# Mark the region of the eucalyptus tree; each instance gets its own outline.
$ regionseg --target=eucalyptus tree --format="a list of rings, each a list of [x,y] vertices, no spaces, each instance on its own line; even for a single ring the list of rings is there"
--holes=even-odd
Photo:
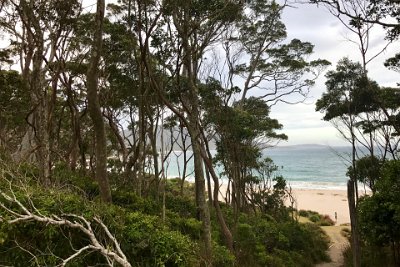
[[[369,79],[362,65],[351,61],[346,58],[339,61],[336,70],[328,72],[326,85],[327,91],[316,103],[316,110],[321,111],[325,113],[323,120],[332,121],[343,137],[351,143],[352,149],[352,154],[351,165],[348,172],[350,179],[348,183],[348,194],[351,224],[352,230],[352,239],[353,259],[356,266],[360,265],[360,242],[358,232],[358,222],[356,210],[358,203],[358,191],[357,180],[368,184],[374,193],[375,190],[374,186],[380,175],[380,165],[385,161],[388,156],[387,152],[393,151],[393,145],[396,149],[399,140],[392,134],[396,132],[391,122],[393,120],[393,115],[389,115],[392,119],[384,119],[378,114],[398,114],[398,104],[394,106],[389,103],[398,98],[398,94],[397,90],[385,88],[381,89],[376,82]],[[371,155],[361,158],[358,153],[362,153],[358,146],[362,145],[369,150]],[[374,151],[374,147],[382,147],[381,155],[378,156]],[[383,144],[379,143],[377,135],[382,135]],[[369,138],[365,138],[365,135],[374,137],[373,139]],[[393,100],[388,102],[388,98]],[[393,156],[397,153],[391,153]]]
[[[97,5],[95,21],[95,31],[93,37],[91,56],[87,72],[87,96],[89,113],[92,120],[95,133],[95,145],[96,165],[95,178],[99,184],[100,194],[103,201],[108,202],[112,202],[111,191],[107,175],[107,140],[106,138],[104,122],[99,101],[98,92],[98,76],[99,70],[98,66],[102,53],[104,16],[105,8],[105,0],[98,0]]]
[[[25,128],[25,118],[29,112],[29,95],[26,86],[22,78],[21,74],[16,71],[10,70],[11,71],[4,70],[0,70],[0,147],[1,153],[9,154],[12,151],[16,151],[20,139],[24,133],[23,129]]]
[[[261,99],[265,99],[270,105],[280,102],[298,102],[304,100],[310,88],[320,73],[329,63],[325,60],[319,60],[307,61],[307,57],[313,53],[313,45],[308,42],[303,42],[297,39],[287,41],[287,34],[285,26],[281,19],[281,15],[288,3],[279,4],[275,1],[246,1],[244,5],[245,11],[241,17],[224,35],[222,45],[226,55],[226,64],[228,68],[227,80],[241,88],[240,98],[243,102],[251,94]]]
[[[217,133],[216,142],[218,153],[215,160],[223,166],[226,175],[229,179],[232,188],[231,195],[231,202],[237,214],[247,206],[249,197],[246,193],[246,188],[255,172],[262,167],[262,148],[268,147],[268,142],[287,139],[287,135],[275,133],[283,126],[276,120],[269,117],[270,109],[264,100],[252,97],[241,101],[235,102],[232,106],[228,106],[210,109],[208,117],[215,128]]]
[[[386,0],[349,0],[308,0],[309,3],[318,4],[328,7],[331,12],[337,17],[343,21],[343,17],[350,21],[349,28],[353,30],[359,31],[363,28],[369,28],[373,25],[380,25],[386,32],[386,39],[391,42],[397,41],[400,35],[400,4],[398,1]],[[399,51],[396,55],[388,59],[385,63],[386,66],[395,70],[398,70],[400,54]],[[369,38],[368,31],[365,31],[364,37]],[[368,48],[368,45],[363,47]],[[368,61],[363,60],[363,62],[367,62]]]
[[[344,138],[352,144],[353,150],[353,161],[362,156],[362,152],[359,147],[367,149],[371,157],[380,157],[384,160],[389,157],[396,158],[396,152],[398,145],[396,116],[398,115],[398,104],[399,92],[394,88],[382,88],[375,82],[368,78],[362,65],[351,61],[347,58],[340,60],[335,71],[331,71],[326,74],[327,80],[326,84],[327,90],[316,103],[316,110],[326,113],[322,119],[333,122]],[[377,147],[378,151],[374,151]]]
[[[211,260],[211,241],[210,216],[207,204],[205,200],[205,187],[201,153],[202,146],[200,132],[201,123],[200,118],[200,109],[198,97],[198,69],[205,50],[219,35],[224,27],[235,14],[231,12],[237,9],[237,5],[231,2],[217,1],[206,3],[199,1],[169,1],[159,2],[125,1],[123,5],[125,10],[122,14],[126,17],[127,24],[136,42],[135,53],[138,67],[139,105],[139,125],[143,125],[145,113],[145,99],[153,91],[161,98],[162,102],[166,105],[180,118],[190,134],[194,157],[196,192],[196,201],[199,211],[199,216],[203,224],[203,236],[206,259]],[[172,91],[178,92],[178,102],[170,100]],[[144,144],[145,130],[142,126],[139,143]]]
[[[307,61],[307,57],[313,53],[313,45],[308,42],[303,42],[297,39],[288,40],[285,26],[281,20],[282,11],[287,5],[285,1],[281,6],[274,1],[246,1],[243,5],[243,11],[238,19],[224,31],[220,42],[225,58],[224,66],[219,66],[222,78],[219,86],[226,88],[224,93],[217,94],[213,97],[221,99],[212,104],[207,112],[216,132],[215,137],[218,150],[218,160],[223,164],[225,173],[230,180],[232,199],[237,211],[243,208],[248,198],[245,193],[246,181],[252,171],[261,166],[262,149],[267,146],[268,141],[285,139],[286,135],[274,133],[282,127],[278,122],[269,117],[270,106],[274,105],[279,102],[293,103],[303,101],[320,72],[330,63],[324,60]]]
[[[205,180],[202,159],[202,155],[205,156],[201,132],[201,109],[199,95],[199,87],[198,83],[199,75],[199,68],[206,49],[218,39],[222,32],[237,16],[240,9],[240,3],[221,1],[216,0],[209,3],[205,3],[201,1],[166,1],[164,7],[164,19],[167,23],[171,23],[176,30],[174,34],[178,43],[177,51],[181,51],[176,57],[179,68],[174,72],[177,76],[177,82],[176,86],[181,90],[180,97],[182,108],[185,112],[179,112],[175,107],[173,111],[178,113],[187,128],[191,138],[193,152],[196,190],[196,200],[200,217],[203,222],[203,237],[205,244],[205,252],[208,259],[211,254],[211,233],[209,212],[205,197]]]
[[[356,155],[357,151],[356,142],[356,115],[362,112],[357,104],[355,95],[359,92],[365,89],[362,85],[363,80],[368,79],[365,74],[364,70],[360,64],[352,62],[346,58],[338,63],[336,70],[328,72],[326,76],[327,80],[326,84],[327,90],[316,103],[316,110],[325,112],[324,120],[331,121],[329,120],[337,119],[345,125],[345,130],[340,132],[348,139],[351,144],[352,150],[352,169],[356,171]],[[356,208],[358,197],[358,189],[356,177],[353,171],[348,182],[348,195],[352,235],[352,243],[353,258],[355,266],[359,266],[360,262],[360,242],[358,232],[358,226]],[[350,136],[346,137],[348,131]]]
[[[76,1],[24,1],[5,1],[2,5],[1,29],[10,39],[10,49],[14,58],[18,58],[23,79],[29,89],[31,110],[27,116],[27,122],[26,133],[22,139],[20,149],[13,154],[16,160],[30,159],[38,163],[42,181],[49,184],[52,165],[51,154],[53,150],[52,138],[54,125],[54,112],[57,98],[58,78],[58,58],[63,50],[63,44],[70,31],[71,19],[79,13],[80,7]]]

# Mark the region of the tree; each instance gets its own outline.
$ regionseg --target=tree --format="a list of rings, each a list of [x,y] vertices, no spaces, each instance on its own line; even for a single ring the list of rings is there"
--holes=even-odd
[[[321,4],[325,6],[337,17],[343,22],[342,17],[349,19],[350,23],[347,27],[358,34],[360,38],[360,48],[363,58],[364,66],[372,59],[376,57],[376,55],[369,60],[367,60],[365,55],[368,49],[369,43],[369,28],[374,25],[378,25],[382,27],[386,30],[387,39],[391,42],[397,40],[400,35],[400,6],[398,1],[388,0],[369,0],[365,1],[361,0],[353,0],[349,1],[345,0],[309,0],[305,2],[316,4]],[[394,56],[386,60],[385,66],[396,70],[398,65],[399,53]],[[385,50],[384,47],[383,50],[377,54],[379,54]],[[362,31],[363,28],[367,30]]]
[[[21,135],[21,130],[25,125],[25,119],[28,115],[30,111],[29,106],[29,97],[26,86],[20,74],[16,71],[12,71],[0,70],[0,137],[0,148],[4,151],[14,151],[17,149],[18,141],[15,135]]]
[[[371,189],[374,194],[375,190],[375,186],[376,182],[380,179],[381,174],[380,176],[382,162],[379,158],[372,156],[366,156],[357,160],[355,166],[355,170],[351,167],[349,167],[348,174],[349,177],[354,177],[360,182],[367,185]]]
[[[93,41],[90,61],[87,74],[87,88],[88,92],[87,96],[89,113],[91,117],[93,124],[96,138],[95,142],[96,154],[96,179],[99,184],[101,199],[106,202],[112,202],[111,191],[107,175],[107,139],[106,139],[104,123],[98,96],[98,67],[102,49],[102,39],[105,4],[104,0],[97,0],[97,8],[95,24],[96,26]]]
[[[327,80],[326,84],[328,92],[323,94],[316,104],[316,111],[325,111],[324,120],[329,120],[338,119],[344,126],[344,131],[340,130],[343,136],[351,143],[352,149],[352,172],[348,173],[352,175],[347,185],[348,189],[348,199],[352,232],[352,241],[353,261],[355,266],[360,266],[360,243],[358,231],[356,208],[358,197],[358,191],[357,180],[355,176],[356,171],[356,144],[357,140],[355,126],[356,121],[355,116],[365,110],[357,104],[359,99],[355,96],[367,88],[361,86],[363,80],[368,79],[365,75],[362,66],[347,59],[344,59],[337,64],[336,72],[331,71],[326,74]],[[346,137],[347,131],[350,136]]]
[[[208,104],[207,116],[208,121],[212,124],[216,131],[216,136],[217,154],[215,160],[224,167],[225,174],[229,179],[232,189],[232,200],[231,204],[235,207],[236,214],[243,209],[246,205],[248,197],[245,190],[253,171],[259,169],[262,165],[260,162],[262,149],[266,147],[269,142],[288,138],[283,134],[278,134],[274,131],[282,127],[277,120],[269,118],[269,108],[264,100],[252,97],[239,102],[235,102],[232,107],[218,105],[218,98],[210,97],[215,100]]]
[[[7,52],[9,59],[19,63],[21,76],[29,92],[30,102],[30,111],[26,118],[26,125],[19,130],[25,131],[24,136],[19,140],[20,146],[12,152],[14,160],[38,162],[40,167],[43,184],[49,184],[51,180],[51,171],[56,157],[55,136],[55,112],[59,111],[57,104],[60,86],[59,81],[62,64],[58,64],[63,60],[58,57],[66,56],[66,44],[71,32],[72,23],[80,11],[80,6],[75,0],[67,1],[2,1],[2,16],[0,29],[10,40],[10,46],[2,52]],[[17,134],[16,139],[21,135]]]
[[[367,196],[361,200],[358,209],[360,221],[360,231],[367,244],[379,246],[390,246],[392,250],[394,265],[398,265],[400,261],[400,219],[400,206],[398,200],[400,196],[400,181],[399,177],[400,165],[399,161],[394,160],[386,162],[383,166],[380,179],[375,182],[375,193],[371,196]]]
[[[241,84],[240,100],[244,101],[251,91],[259,98],[267,101],[270,106],[278,102],[295,103],[303,101],[320,72],[330,63],[325,60],[319,60],[309,61],[305,58],[313,52],[313,45],[308,42],[303,42],[298,39],[286,40],[287,35],[285,26],[281,20],[281,13],[287,6],[286,0],[281,5],[274,1],[247,1],[244,5],[244,13],[233,27],[224,36],[222,45],[225,52],[228,79],[230,86]]]

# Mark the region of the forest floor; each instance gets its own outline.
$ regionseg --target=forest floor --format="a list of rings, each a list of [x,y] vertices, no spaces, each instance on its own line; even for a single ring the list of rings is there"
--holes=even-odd
[[[330,244],[329,248],[328,253],[332,261],[327,263],[322,263],[315,266],[318,267],[339,267],[343,266],[343,252],[345,248],[349,245],[348,239],[344,236],[342,235],[341,231],[345,228],[350,228],[347,226],[322,226],[321,228],[325,231],[330,238]]]

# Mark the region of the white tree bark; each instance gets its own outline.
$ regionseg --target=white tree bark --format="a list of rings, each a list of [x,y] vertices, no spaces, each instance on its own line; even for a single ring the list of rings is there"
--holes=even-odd
[[[118,241],[108,228],[99,218],[96,217],[92,220],[106,233],[107,241],[102,243],[97,236],[91,225],[91,222],[82,216],[74,214],[65,214],[59,217],[55,215],[49,216],[42,215],[29,199],[29,201],[31,208],[29,208],[20,202],[16,197],[10,186],[10,194],[0,190],[0,194],[4,200],[10,204],[16,205],[19,209],[10,209],[6,203],[0,202],[0,209],[9,215],[6,219],[0,215],[0,222],[5,222],[10,224],[14,224],[34,221],[46,225],[56,225],[79,230],[90,240],[89,244],[79,249],[75,250],[75,253],[64,259],[62,261],[58,266],[66,266],[66,264],[86,252],[92,251],[96,251],[104,256],[110,266],[115,262],[124,267],[132,267],[126,256],[122,250]]]

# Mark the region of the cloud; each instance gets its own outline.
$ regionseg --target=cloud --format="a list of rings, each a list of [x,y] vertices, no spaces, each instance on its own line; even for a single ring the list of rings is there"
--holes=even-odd
[[[334,70],[338,61],[343,57],[347,57],[355,61],[361,61],[361,55],[358,49],[357,45],[347,40],[349,38],[355,38],[356,36],[345,28],[338,19],[331,14],[322,6],[318,7],[314,5],[297,5],[296,8],[288,8],[283,11],[282,19],[287,28],[289,39],[297,38],[303,41],[308,41],[315,45],[313,59],[319,58],[329,60],[332,64],[329,70]],[[290,105],[280,104],[272,107],[271,117],[278,119],[284,126],[283,132],[289,136],[289,142],[286,144],[295,144],[312,143],[334,145],[346,145],[345,141],[342,140],[334,127],[328,122],[322,121],[322,114],[315,111],[315,101],[320,98],[325,89],[325,78],[322,74],[311,91],[309,99],[306,100],[307,104]],[[397,52],[393,44],[383,53],[372,61],[368,66],[370,77],[383,86],[395,86],[398,81],[398,73],[389,70],[383,66],[384,60]],[[383,30],[377,27],[371,32],[370,55],[373,55],[384,47],[385,43]]]

